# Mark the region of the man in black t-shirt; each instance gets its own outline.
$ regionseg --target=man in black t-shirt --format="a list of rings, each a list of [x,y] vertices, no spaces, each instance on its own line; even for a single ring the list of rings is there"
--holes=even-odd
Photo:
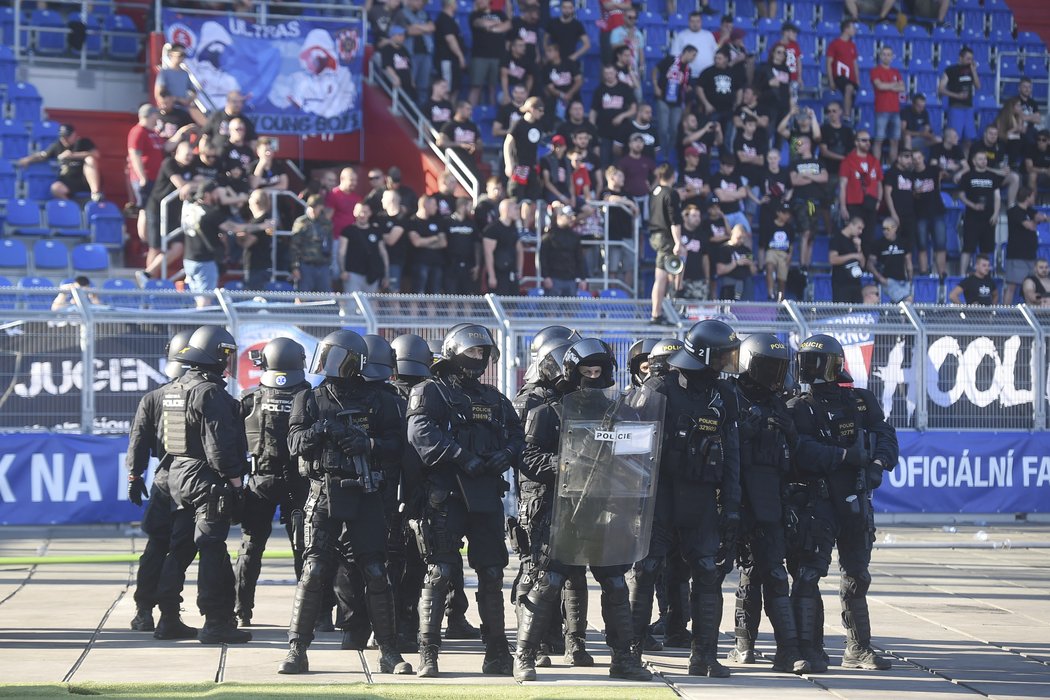
[[[92,199],[101,200],[100,177],[98,162],[99,154],[97,147],[89,138],[79,136],[72,124],[62,124],[59,129],[58,139],[46,149],[19,159],[15,163],[18,167],[23,168],[30,164],[51,160],[59,160],[59,178],[51,184],[51,196],[58,199],[68,199],[78,194],[90,192]]]
[[[381,197],[382,209],[373,216],[374,220],[378,227],[387,251],[388,261],[388,290],[395,293],[401,291],[402,278],[406,271],[409,244],[406,230],[407,224],[407,214],[401,202],[401,198],[396,190],[385,189]]]
[[[387,278],[389,262],[380,226],[372,220],[372,210],[366,202],[359,202],[354,209],[355,222],[344,228],[339,239],[339,252],[338,256],[345,293],[360,292],[374,293],[385,287],[383,283]]]
[[[659,139],[656,127],[652,120],[653,110],[651,106],[641,102],[637,109],[636,117],[626,121],[621,126],[614,143],[614,154],[619,156],[627,153],[627,147],[631,138],[636,135],[641,137],[643,144],[642,155],[656,161],[658,154],[664,144]]]
[[[457,0],[442,0],[442,10],[437,15],[434,22],[435,65],[439,74],[455,94],[459,94],[462,83],[463,74],[467,68],[466,49],[456,17],[458,6]]]
[[[609,165],[613,158],[613,147],[619,128],[636,114],[637,106],[633,90],[627,86],[619,82],[615,66],[607,65],[602,68],[602,82],[593,93],[590,115],[590,120],[596,126],[600,141],[600,156],[603,167]]]
[[[519,14],[512,19],[510,31],[508,38],[512,40],[521,38],[525,46],[525,56],[534,65],[540,60],[540,42],[542,31],[540,25],[540,8],[537,0],[523,0],[517,3]]]
[[[395,88],[401,88],[414,102],[417,96],[413,82],[411,55],[405,47],[405,29],[399,25],[392,25],[389,30],[390,43],[380,48],[380,64],[387,78]]]
[[[582,24],[575,16],[575,2],[571,0],[563,0],[560,4],[560,17],[549,21],[546,27],[546,32],[543,39],[545,44],[555,43],[559,46],[561,56],[569,60],[577,61],[590,50],[590,41]]]
[[[1018,89],[1018,96],[1022,111],[1022,120],[1025,124],[1023,136],[1027,146],[1035,143],[1037,133],[1043,124],[1043,117],[1040,112],[1039,104],[1033,97],[1033,82],[1031,77],[1025,76],[1019,80]]]
[[[896,162],[885,173],[883,182],[884,194],[883,200],[886,204],[890,214],[898,223],[899,246],[911,251],[917,237],[916,210],[914,194],[914,170],[912,152],[906,149],[898,151]]]
[[[495,94],[499,78],[499,63],[505,52],[506,35],[511,27],[506,15],[501,11],[491,9],[490,0],[475,0],[475,9],[469,15],[472,38],[470,65],[470,80],[471,88],[468,101],[478,106],[482,88],[487,87],[489,103],[496,104]]]
[[[741,225],[750,232],[750,224],[740,205],[749,196],[748,188],[743,183],[741,176],[736,171],[736,157],[731,153],[726,153],[721,156],[718,172],[712,177],[712,192],[720,201],[722,210],[730,226]]]
[[[968,148],[970,142],[976,138],[976,131],[973,106],[974,93],[981,88],[973,51],[965,45],[959,52],[959,63],[946,67],[938,83],[938,96],[948,97],[948,107],[947,124],[958,133],[964,148]]]
[[[764,253],[764,262],[767,294],[769,301],[782,301],[784,297],[796,235],[792,220],[792,211],[789,203],[783,201],[776,209],[772,222],[761,230],[759,240],[759,247]]]
[[[560,114],[564,117],[567,113],[570,105],[579,95],[583,83],[583,79],[579,62],[562,58],[558,43],[548,43],[545,52],[546,60],[539,72],[539,85],[547,104],[547,109],[549,113],[556,116]],[[563,134],[568,139],[570,134]]]
[[[518,233],[519,213],[519,205],[512,199],[505,199],[499,203],[499,218],[483,229],[482,243],[488,291],[503,296],[516,296],[520,294],[520,286],[524,257],[524,248]]]
[[[464,197],[456,199],[455,210],[447,226],[448,246],[446,250],[446,266],[444,278],[444,294],[478,294],[481,264],[481,247],[478,229],[471,216],[471,199]]]
[[[1005,254],[1004,275],[1006,283],[1004,293],[1004,303],[1013,304],[1016,288],[1023,284],[1025,278],[1030,275],[1038,254],[1039,239],[1037,232],[1037,225],[1047,220],[1046,214],[1034,210],[1035,192],[1027,187],[1023,187],[1019,190],[1017,203],[1007,211],[1008,235]]]
[[[510,42],[509,51],[505,54],[500,63],[500,84],[504,101],[509,99],[510,89],[516,85],[524,85],[528,93],[532,95],[535,77],[536,69],[535,61],[528,58],[525,51],[525,42],[519,37],[514,37]]]
[[[185,249],[183,263],[189,290],[198,295],[195,302],[200,309],[211,304],[211,296],[206,296],[219,285],[219,263],[225,259],[225,238],[226,232],[246,227],[229,219],[229,212],[226,207],[219,205],[217,191],[220,186],[213,179],[199,183],[193,201],[183,206],[182,225],[185,236]]]
[[[682,201],[683,206],[694,205],[700,208],[710,194],[710,174],[700,166],[700,153],[694,146],[688,146],[684,152],[684,163],[681,167],[676,184],[676,188]]]
[[[430,122],[434,129],[440,131],[445,124],[452,119],[454,108],[449,99],[449,82],[440,77],[432,84],[430,98],[423,104],[422,109],[423,116]]]
[[[942,171],[938,162],[932,160],[928,165],[921,151],[914,151],[912,156],[913,160],[913,176],[915,202],[920,275],[929,275],[928,250],[932,242],[937,271],[942,280],[946,273],[946,226],[945,217],[946,211],[941,194],[941,185]]]
[[[668,290],[670,278],[666,270],[666,264],[671,256],[678,256],[682,255],[681,232],[682,221],[680,197],[673,187],[675,176],[673,167],[667,163],[663,163],[654,170],[655,186],[650,194],[649,203],[650,217],[649,221],[650,243],[656,254],[654,282],[651,295],[651,325],[666,325],[670,323],[663,314],[662,305]]]
[[[758,269],[753,257],[750,233],[743,226],[734,226],[730,235],[730,239],[718,248],[716,254],[716,271],[718,282],[720,299],[743,301],[753,301],[753,278]]]
[[[505,174],[509,182],[508,195],[517,199],[531,201],[540,197],[542,193],[542,183],[539,172],[538,147],[542,134],[540,123],[544,113],[544,106],[541,99],[535,96],[527,99],[522,108],[523,116],[511,129],[504,141],[503,151]]]
[[[898,224],[893,218],[888,218],[883,221],[883,237],[875,241],[871,254],[868,258],[868,269],[882,288],[883,293],[892,304],[912,300],[911,288],[912,270],[910,247],[898,239]]]
[[[257,133],[253,121],[244,115],[244,109],[246,100],[243,94],[236,89],[227,94],[224,107],[212,113],[202,131],[221,147],[225,146],[225,141],[229,135],[229,125],[232,120],[239,117],[247,118],[245,138],[246,143],[254,146],[254,142],[257,138]]]
[[[242,225],[235,227],[236,244],[245,250],[242,260],[244,289],[249,290],[263,290],[271,280],[273,267],[273,245],[276,222],[269,218],[271,213],[269,195],[265,190],[257,189],[249,196],[248,205],[252,217],[249,223],[250,229]],[[287,239],[278,237],[278,261],[282,258],[283,249],[287,248]]]
[[[946,176],[955,179],[966,164],[966,155],[959,143],[959,133],[950,127],[945,127],[942,142],[934,145],[930,148],[929,158],[931,163],[936,163],[944,171]]]
[[[682,245],[685,262],[683,271],[676,280],[678,287],[677,297],[683,299],[706,300],[710,298],[711,283],[712,279],[710,265],[710,249],[705,240],[701,226],[702,217],[698,204],[690,203],[683,206]]]
[[[801,238],[800,263],[805,270],[811,264],[812,254],[812,242],[816,213],[821,205],[821,199],[829,179],[828,172],[812,154],[812,143],[809,137],[801,136],[795,139],[797,156],[790,166],[790,177],[793,190],[792,200],[795,224]]]
[[[860,216],[855,216],[843,227],[840,234],[833,236],[830,243],[829,260],[831,267],[832,301],[844,303],[862,303],[861,280],[866,262],[862,248],[861,240],[865,221]]]
[[[1007,198],[1008,206],[1013,206],[1016,200],[1017,191],[1020,184],[1020,179],[1018,174],[1010,169],[1008,156],[1000,138],[998,128],[994,123],[988,125],[985,129],[981,140],[973,144],[969,150],[968,161],[964,164],[963,173],[969,167],[973,166],[974,155],[980,151],[986,154],[988,169],[1000,177],[1002,181],[1002,186],[1007,186]]]
[[[974,169],[965,173],[959,180],[960,193],[959,200],[966,206],[963,218],[963,241],[960,259],[961,270],[965,271],[969,269],[971,255],[978,250],[987,255],[994,254],[995,236],[995,227],[998,222],[1000,207],[999,188],[1002,182],[999,176],[987,168],[987,156],[982,150],[973,155]]]
[[[453,150],[463,163],[470,171],[476,179],[480,179],[476,157],[483,149],[479,127],[472,121],[473,107],[469,101],[460,101],[457,105],[455,114],[452,119],[445,123],[439,132],[438,143],[440,147]]]
[[[903,135],[902,142],[903,147],[912,150],[929,147],[941,140],[934,132],[930,119],[930,115],[926,108],[926,97],[921,93],[917,93],[912,96],[911,104],[905,107],[900,114]]]
[[[757,135],[758,124],[756,119],[750,115],[746,115],[743,120],[743,129],[736,132],[732,146],[732,152],[736,155],[739,166],[737,170],[742,177],[747,179],[748,186],[753,188],[759,186],[765,169],[765,159],[768,149],[768,141],[759,139]]]
[[[949,302],[956,305],[963,304],[990,306],[998,304],[998,290],[994,280],[990,276],[991,266],[989,256],[979,253],[975,258],[974,271],[953,288],[949,294]]]
[[[734,109],[739,103],[739,91],[743,86],[736,83],[733,69],[729,67],[728,52],[723,48],[715,53],[714,64],[701,72],[697,82],[697,95],[704,113],[708,119],[718,121],[725,132]]]
[[[174,95],[162,88],[158,95],[157,106],[159,111],[156,132],[167,141],[177,136],[180,130],[184,129],[188,131],[187,127],[193,127],[195,123],[187,111],[176,106],[176,100]]]
[[[1045,188],[1050,186],[1050,130],[1039,130],[1036,139],[1036,147],[1026,149],[1024,163],[1024,170],[1029,188],[1038,192],[1040,185]]]

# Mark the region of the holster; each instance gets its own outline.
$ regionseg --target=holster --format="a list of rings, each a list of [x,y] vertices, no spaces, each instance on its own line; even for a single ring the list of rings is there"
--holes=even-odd
[[[531,551],[528,533],[520,524],[516,517],[510,516],[506,520],[508,540],[509,539],[512,551],[520,557],[526,557],[530,555]]]
[[[292,535],[293,541],[293,548],[297,550],[305,550],[305,520],[304,511],[300,509],[295,509],[291,514]]]
[[[337,475],[330,474],[325,477],[329,514],[331,518],[341,520],[351,520],[355,518],[359,510],[363,493],[361,488],[342,485],[348,480]]]
[[[407,525],[408,529],[412,536],[421,557],[425,559],[434,552],[426,535],[426,528],[423,527],[421,520],[417,519],[407,519]]]

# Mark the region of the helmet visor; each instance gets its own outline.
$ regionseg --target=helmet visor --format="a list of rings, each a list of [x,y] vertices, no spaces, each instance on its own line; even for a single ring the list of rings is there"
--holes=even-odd
[[[322,342],[317,345],[310,366],[310,373],[333,377],[349,378],[359,373],[364,365],[364,357],[358,353],[354,353],[343,347]]]
[[[710,352],[710,359],[709,366],[716,371],[734,375],[740,374],[739,361],[739,345],[730,348],[718,349],[712,348]]]
[[[754,382],[775,392],[781,391],[784,387],[789,363],[787,360],[757,355],[752,357],[747,373]]]
[[[803,383],[835,383],[839,381],[839,377],[843,367],[843,360],[839,356],[813,352],[798,353],[799,377]]]

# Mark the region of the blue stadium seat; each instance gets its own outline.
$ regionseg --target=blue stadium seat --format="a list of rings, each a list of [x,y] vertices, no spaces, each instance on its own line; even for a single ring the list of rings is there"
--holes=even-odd
[[[879,46],[890,46],[894,50],[896,57],[902,57],[904,50],[904,38],[894,25],[886,23],[878,23],[874,30],[874,37]]]
[[[1019,78],[1022,74],[1021,68],[1016,56],[1002,56],[998,61],[1000,73],[1003,78],[1011,78],[1015,79]]]
[[[67,23],[60,13],[47,10],[36,9],[31,13],[29,22],[35,38],[35,50],[42,55],[61,55],[65,53],[67,44],[66,37],[68,32]]]
[[[839,23],[835,21],[828,21],[826,17],[816,27],[817,33],[825,39],[829,43],[840,35],[840,31]]]
[[[33,247],[33,268],[38,271],[43,270],[69,270],[69,250],[63,243],[52,240],[37,240]]]
[[[56,235],[74,237],[86,237],[90,236],[90,231],[84,228],[81,218],[81,212],[78,205],[70,200],[56,199],[46,201],[45,208],[47,224]]]
[[[830,244],[830,236],[814,236],[812,250],[812,264],[818,266],[824,266],[828,265],[828,261]],[[802,246],[796,246],[797,249]]]
[[[244,286],[244,282],[241,280],[230,280],[222,284],[222,288],[228,291],[243,291],[245,287]]]
[[[125,59],[136,59],[140,52],[139,31],[129,16],[116,14],[106,18],[104,26],[108,34],[108,57],[118,60]]]
[[[991,33],[1003,32],[1007,34],[1012,34],[1014,22],[1012,12],[1006,7],[993,7],[985,7],[987,13],[989,13],[990,21],[990,27]]]
[[[32,163],[23,171],[22,178],[26,185],[26,197],[35,200],[45,200],[50,198],[51,185],[57,178],[55,169],[50,162]]]
[[[793,5],[793,20],[804,32],[815,25],[817,17],[817,3],[801,0]]]
[[[275,282],[270,282],[265,285],[265,291],[284,292],[289,292],[294,291],[294,287],[291,282],[283,281],[273,281]]]
[[[101,202],[89,201],[85,207],[85,215],[93,243],[113,247],[123,246],[124,236],[124,218],[122,213],[114,203],[105,201]]]
[[[165,279],[148,279],[143,288],[149,291],[160,291],[173,293],[163,295],[151,294],[148,298],[149,307],[156,310],[169,309],[181,309],[194,306],[195,302],[194,297],[188,294],[174,294],[176,287],[172,281]]]
[[[1045,56],[1031,56],[1026,54],[1024,61],[1024,75],[1038,79],[1046,79],[1047,65]]]
[[[99,13],[104,8],[96,8],[85,22],[87,30],[87,34],[85,38],[84,49],[87,57],[92,58],[96,58],[101,57],[103,50],[103,39],[105,28],[105,20],[107,15]]]
[[[16,195],[16,175],[14,167],[11,162],[5,159],[0,159],[0,200],[6,200],[13,199]]]
[[[51,308],[54,297],[44,294],[23,295],[22,299],[24,308],[28,310],[47,310]],[[16,286],[21,289],[46,289],[56,287],[54,281],[45,277],[31,276],[21,277]]]
[[[75,246],[72,251],[72,257],[73,269],[77,271],[90,272],[107,271],[109,267],[109,259],[107,249],[103,246],[89,243]]]
[[[100,295],[100,300],[103,304],[114,307],[132,308],[137,309],[142,307],[145,299],[144,295],[137,295],[123,294],[121,295]],[[124,278],[113,278],[104,280],[101,286],[103,290],[111,290],[126,291],[139,290],[135,282]]]
[[[17,296],[14,294],[0,294],[0,310],[15,310],[17,306]],[[0,288],[9,288],[14,286],[11,280],[6,277],[0,276]]]
[[[982,92],[976,95],[975,106],[978,116],[979,123],[981,129],[995,121],[999,111],[1000,106],[994,95],[986,92]]]
[[[1039,35],[1033,32],[1026,31],[1022,31],[1017,33],[1017,44],[1024,50],[1026,54],[1042,54],[1046,52],[1046,47]]]
[[[799,36],[798,40],[802,53],[804,66],[808,63],[814,63],[813,56],[818,55],[818,44],[819,36],[813,33],[804,31]],[[824,62],[818,59],[818,63]]]
[[[5,42],[0,41],[0,85],[10,85],[14,83],[16,78],[17,61],[11,48],[8,47]],[[6,15],[0,15],[0,35],[4,32],[2,21]],[[11,8],[2,8],[0,12],[11,12]]]
[[[928,38],[923,39],[910,42],[909,47],[909,68],[921,61],[923,65],[932,67],[934,54],[933,49],[933,42]]]
[[[9,160],[15,160],[26,156],[29,152],[29,134],[24,124],[10,119],[4,119],[0,124],[0,149],[2,149],[3,158]]]
[[[15,12],[12,6],[0,7],[0,43],[4,48],[14,44],[14,38]]]
[[[13,107],[13,120],[20,122],[35,122],[41,119],[42,99],[34,86],[28,83],[19,82],[9,87],[8,101]]]
[[[913,279],[913,302],[919,304],[935,304],[939,301],[938,297],[940,285],[940,282],[938,278],[926,276],[919,276]]]
[[[986,15],[983,8],[978,6],[975,8],[960,8],[957,14],[959,18],[964,31],[970,31],[979,33],[983,35],[985,30]]]
[[[48,120],[42,120],[33,123],[31,129],[31,138],[35,148],[39,150],[44,150],[53,143],[57,139],[60,125],[56,122]]]
[[[937,87],[939,76],[937,73],[930,71],[918,71],[913,74],[915,79],[915,90],[920,93],[923,93],[927,98],[928,105],[938,102],[937,93]]]
[[[529,287],[526,292],[526,296],[533,297],[545,296],[545,290],[541,287]]]
[[[0,239],[0,268],[24,270],[28,269],[28,252],[26,246],[22,241],[15,239]]]
[[[832,297],[831,274],[814,274],[810,276],[813,287],[813,301],[818,302],[828,302],[832,301]]]
[[[598,296],[601,298],[620,299],[629,299],[630,295],[625,290],[618,288],[608,288],[600,291]]]
[[[945,278],[944,285],[944,296],[946,303],[950,303],[948,296],[954,287],[958,285],[961,281],[965,279],[965,276],[952,276],[950,275]]]
[[[36,200],[16,199],[8,202],[6,217],[6,226],[9,231],[17,235],[32,236],[47,236],[51,231],[42,225],[40,205]]]

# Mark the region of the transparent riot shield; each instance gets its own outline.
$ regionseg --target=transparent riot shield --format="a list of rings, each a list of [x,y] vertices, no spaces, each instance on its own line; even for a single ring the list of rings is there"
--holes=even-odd
[[[635,563],[648,553],[655,503],[665,397],[643,386],[622,395],[594,389],[585,389],[566,395],[562,403],[560,452],[550,539],[550,557],[564,564],[605,566]]]

